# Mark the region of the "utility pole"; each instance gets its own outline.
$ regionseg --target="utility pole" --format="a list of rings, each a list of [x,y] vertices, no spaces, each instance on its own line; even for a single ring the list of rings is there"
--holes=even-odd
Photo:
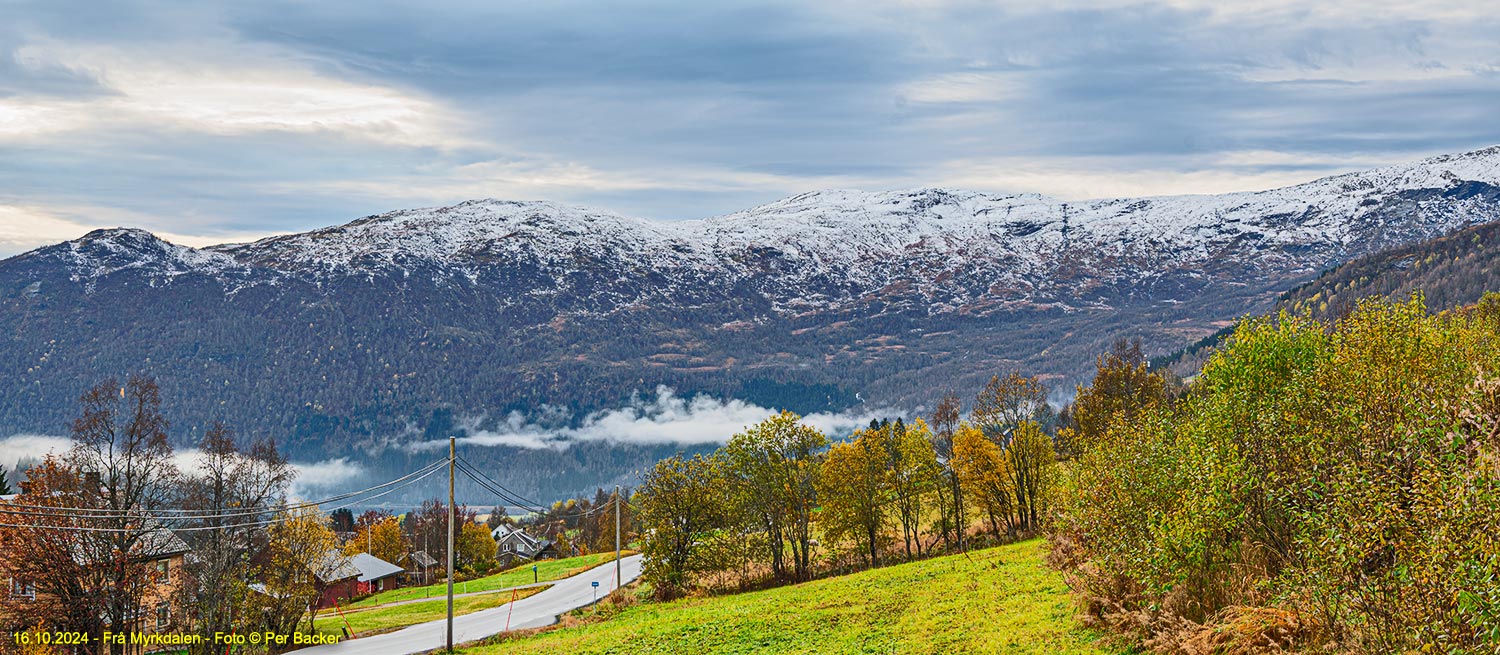
[[[620,555],[621,555],[621,505],[620,488],[617,484],[614,495],[615,523],[616,579],[616,590],[622,586]]]
[[[454,616],[453,593],[455,554],[455,527],[456,513],[454,483],[455,477],[456,449],[456,437],[450,436],[449,481],[449,501],[447,547],[447,627],[446,644],[448,653],[453,653],[453,620]]]

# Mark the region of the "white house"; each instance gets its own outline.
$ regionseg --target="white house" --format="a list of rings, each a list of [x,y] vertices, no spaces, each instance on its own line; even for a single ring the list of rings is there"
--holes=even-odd
[[[531,536],[523,530],[513,526],[502,524],[494,529],[491,533],[496,542],[496,558],[504,563],[517,559],[548,559],[557,557],[552,541]]]

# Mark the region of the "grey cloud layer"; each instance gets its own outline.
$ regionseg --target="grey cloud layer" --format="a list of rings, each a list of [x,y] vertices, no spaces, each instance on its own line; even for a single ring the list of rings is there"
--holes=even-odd
[[[1344,170],[1500,142],[1493,111],[1500,101],[1500,21],[1480,2],[1424,7],[1362,3],[1258,3],[1255,9],[1207,3],[1066,3],[1045,11],[1024,3],[458,3],[418,9],[404,2],[186,4],[142,1],[102,5],[41,2],[9,5],[0,34],[0,222],[45,215],[50,232],[0,226],[0,255],[93,227],[126,223],[201,239],[307,229],[401,206],[439,204],[482,196],[557,199],[661,218],[702,217],[822,186],[900,188],[934,184],[1084,196],[1257,188]]]

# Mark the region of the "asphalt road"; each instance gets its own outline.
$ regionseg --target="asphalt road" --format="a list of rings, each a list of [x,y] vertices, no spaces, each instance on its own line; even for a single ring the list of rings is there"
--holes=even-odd
[[[556,622],[558,615],[593,604],[597,593],[590,583],[598,580],[597,597],[602,598],[616,587],[614,562],[609,562],[574,576],[554,581],[552,587],[535,595],[507,604],[454,618],[454,645],[485,638],[505,631],[509,614],[509,629],[542,627]],[[299,655],[412,655],[446,647],[446,618],[441,620],[418,624],[389,633],[344,641],[339,644],[306,648],[296,651]],[[641,554],[622,558],[621,565],[625,584],[633,581],[640,574],[642,559]]]

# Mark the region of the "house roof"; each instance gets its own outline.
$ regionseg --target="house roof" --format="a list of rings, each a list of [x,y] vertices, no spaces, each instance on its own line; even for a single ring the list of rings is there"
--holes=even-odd
[[[502,543],[509,541],[518,542],[525,545],[527,549],[536,549],[543,540],[536,538],[522,530],[516,529],[497,539],[497,542]]]
[[[350,564],[359,571],[358,582],[370,582],[402,573],[404,569],[397,565],[373,556],[367,553],[357,553],[349,558]]]
[[[137,541],[132,551],[132,562],[152,562],[175,555],[191,553],[191,548],[172,531],[157,521],[150,521],[141,527]],[[75,562],[82,565],[90,565],[97,562],[100,556],[95,552],[90,552],[82,541],[74,540],[69,543],[69,550]]]
[[[265,584],[258,582],[248,584],[249,589],[257,593],[279,599],[287,597],[287,594],[281,593],[275,593],[269,590]]]
[[[315,568],[314,574],[324,583],[332,583],[360,576],[361,572],[351,563],[350,558],[344,556],[336,550],[329,550]]]
[[[425,551],[417,551],[411,555],[411,559],[418,567],[425,568],[436,567],[440,563]]]
[[[155,559],[189,552],[191,549],[180,537],[170,530],[158,524],[153,526],[140,538],[140,556],[145,559]]]

